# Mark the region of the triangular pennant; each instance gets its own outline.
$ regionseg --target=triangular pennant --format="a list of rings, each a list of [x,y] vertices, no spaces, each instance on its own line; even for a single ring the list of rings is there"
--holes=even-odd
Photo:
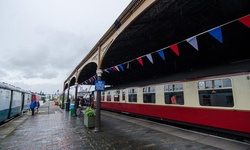
[[[146,55],[148,59],[149,59],[152,64],[153,64],[153,62],[152,55],[150,54],[148,54]]]
[[[123,65],[121,64],[119,64],[120,69],[123,71],[124,71]]]
[[[119,66],[115,66],[116,70],[119,71],[120,71],[118,67]]]
[[[250,15],[248,15],[244,17],[237,20],[239,21],[245,25],[249,28],[250,28]]]
[[[114,71],[116,71],[118,70],[114,67],[112,67],[113,72]]]
[[[172,44],[174,45],[170,45],[170,47],[179,57],[179,52],[177,44]]]
[[[106,69],[103,70],[108,73],[110,72]]]
[[[127,69],[131,68],[130,67],[129,61],[127,64]]]
[[[212,36],[222,43],[223,43],[222,38],[222,36],[221,27],[217,27],[219,28],[216,28],[208,32],[212,35]]]
[[[192,37],[188,39],[186,39],[187,42],[197,50],[198,50],[198,46],[197,39],[196,37]]]
[[[112,68],[108,68],[109,71],[113,72],[113,69]]]
[[[163,50],[159,50],[161,51],[157,51],[157,52],[161,57],[164,61],[165,59],[165,58]]]
[[[141,57],[137,58],[138,62],[143,66],[143,62]]]

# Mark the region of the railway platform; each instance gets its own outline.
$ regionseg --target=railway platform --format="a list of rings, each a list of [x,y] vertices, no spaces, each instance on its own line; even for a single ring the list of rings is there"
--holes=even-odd
[[[210,150],[219,150],[223,149],[228,150],[250,150],[250,144],[235,141],[213,136],[190,131],[141,119],[131,117],[126,115],[113,113],[106,111],[101,111],[101,126],[99,132],[94,132],[93,129],[85,127],[83,121],[83,115],[79,117],[72,117],[69,112],[62,110],[57,106],[50,104],[50,107],[46,107],[46,103],[35,116],[32,116],[25,114],[15,119],[0,127],[0,149],[9,150],[32,150],[36,149],[43,150],[73,150],[77,149],[88,150],[149,150],[160,150],[164,149],[179,150],[199,150],[203,149]]]

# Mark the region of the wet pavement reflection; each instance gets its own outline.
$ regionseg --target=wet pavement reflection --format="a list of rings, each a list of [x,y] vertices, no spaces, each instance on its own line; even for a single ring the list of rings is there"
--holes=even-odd
[[[106,115],[101,115],[101,131],[96,133],[90,128],[85,127],[83,121],[83,115],[80,117],[72,117],[69,112],[62,111],[58,106],[50,105],[50,113],[46,112],[47,107],[41,108],[35,116],[31,116],[13,132],[3,140],[0,142],[0,149],[23,150],[73,150],[77,149],[86,150],[133,150],[151,150],[174,149],[187,149],[198,150],[202,149],[211,150],[217,150],[218,148],[198,143],[184,139],[142,126]]]

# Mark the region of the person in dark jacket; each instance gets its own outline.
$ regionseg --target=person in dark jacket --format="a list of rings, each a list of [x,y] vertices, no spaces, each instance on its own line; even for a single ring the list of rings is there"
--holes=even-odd
[[[39,100],[36,101],[36,105],[37,113],[38,113],[40,105],[40,104]]]
[[[32,101],[30,105],[30,109],[32,110],[32,115],[33,117],[36,105],[36,100]]]

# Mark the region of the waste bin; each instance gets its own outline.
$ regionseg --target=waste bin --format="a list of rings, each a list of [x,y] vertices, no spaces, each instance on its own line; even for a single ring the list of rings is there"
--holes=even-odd
[[[74,114],[74,104],[70,104],[70,115],[73,116]]]
[[[69,111],[69,102],[65,102],[65,110],[68,111]]]

